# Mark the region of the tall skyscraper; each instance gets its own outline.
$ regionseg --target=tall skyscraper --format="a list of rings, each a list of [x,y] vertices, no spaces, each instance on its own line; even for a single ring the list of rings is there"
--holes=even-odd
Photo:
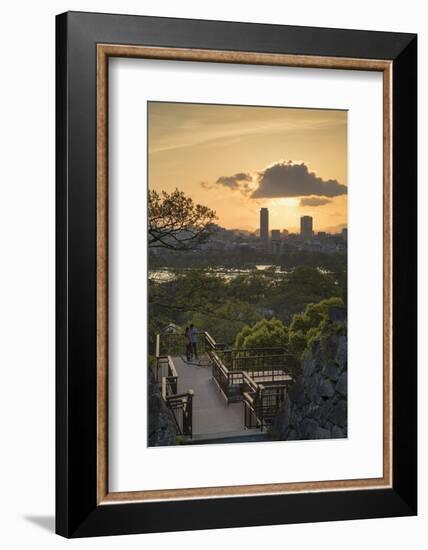
[[[268,208],[261,208],[260,211],[260,239],[266,243],[270,242],[269,241],[269,213]]]
[[[313,235],[313,218],[310,216],[302,216],[300,219],[300,235],[303,240],[308,240],[312,239]]]

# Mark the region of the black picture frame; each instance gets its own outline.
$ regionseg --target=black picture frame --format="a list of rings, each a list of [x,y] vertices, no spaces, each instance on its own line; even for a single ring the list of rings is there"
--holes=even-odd
[[[410,34],[165,18],[69,12],[56,17],[56,380],[56,533],[66,537],[76,537],[280,524],[413,515],[417,514],[417,284],[417,35]],[[392,159],[392,248],[393,304],[392,314],[393,404],[393,480],[391,488],[298,493],[226,498],[210,498],[175,501],[97,504],[97,471],[96,274],[97,270],[96,181],[97,161],[96,124],[96,46],[101,43],[318,56],[327,56],[392,61]]]

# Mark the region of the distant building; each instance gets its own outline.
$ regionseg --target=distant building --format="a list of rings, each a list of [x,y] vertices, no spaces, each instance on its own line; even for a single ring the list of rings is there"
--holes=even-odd
[[[279,254],[281,247],[281,231],[277,229],[273,229],[271,232],[271,244],[270,242],[272,252],[276,253],[274,254]]]
[[[320,239],[325,239],[327,237],[327,233],[322,231],[321,231],[317,233],[317,237]]]
[[[268,208],[261,208],[260,211],[260,239],[267,244],[269,241],[269,213]]]
[[[289,231],[287,229],[283,229],[282,231],[282,235],[284,239],[288,238],[289,234]]]
[[[173,323],[170,323],[162,329],[161,332],[167,334],[178,334],[181,330],[179,326]]]
[[[343,228],[341,233],[343,241],[347,241],[347,236],[348,238],[347,232],[347,228]]]
[[[310,216],[304,216],[300,218],[300,235],[302,240],[311,240],[313,237],[313,218]]]

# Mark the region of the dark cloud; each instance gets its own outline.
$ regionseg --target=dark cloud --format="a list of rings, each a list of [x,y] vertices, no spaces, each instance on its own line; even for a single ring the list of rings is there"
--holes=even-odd
[[[217,179],[216,183],[224,186],[234,190],[239,190],[248,188],[248,182],[252,181],[251,175],[247,173],[237,173],[232,176],[222,176]]]
[[[257,178],[258,186],[251,195],[252,198],[275,198],[284,197],[313,196],[332,197],[342,195],[347,193],[347,187],[341,184],[336,180],[324,180],[316,175],[314,172],[310,172],[307,165],[303,163],[297,165],[291,161],[285,162],[286,161],[273,164],[259,173]]]
[[[332,202],[331,199],[320,197],[316,197],[312,196],[310,197],[306,197],[301,199],[300,202],[300,206],[315,207],[324,205]]]

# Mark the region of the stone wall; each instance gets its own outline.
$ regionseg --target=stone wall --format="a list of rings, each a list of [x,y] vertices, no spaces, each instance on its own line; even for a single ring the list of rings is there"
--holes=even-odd
[[[344,309],[335,307],[329,311],[329,321],[319,341],[314,342],[310,348],[304,352],[302,359],[302,373],[293,384],[279,413],[275,418],[272,427],[273,436],[278,439],[285,440],[297,440],[343,438],[347,437],[347,346],[346,313]]]
[[[174,418],[172,413],[165,403],[159,389],[151,370],[149,374],[148,395],[149,417],[149,446],[158,446],[175,445],[177,432]]]

